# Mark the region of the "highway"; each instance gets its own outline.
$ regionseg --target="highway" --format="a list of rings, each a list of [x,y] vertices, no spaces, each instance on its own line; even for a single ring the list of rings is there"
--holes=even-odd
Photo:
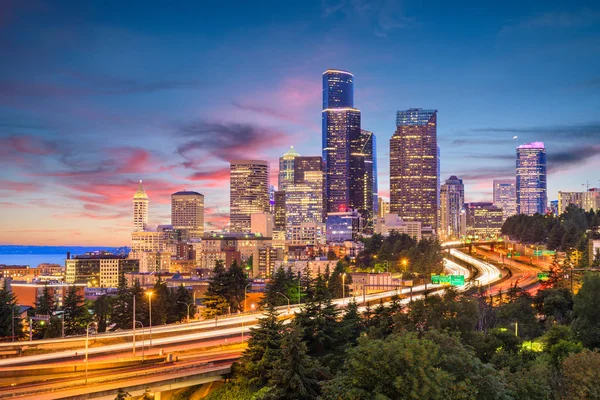
[[[226,357],[232,356],[225,350],[218,350],[219,345],[242,342],[242,331],[248,335],[249,329],[255,326],[262,314],[254,313],[191,323],[153,327],[153,335],[167,332],[171,335],[152,339],[153,348],[149,349],[148,329],[145,330],[145,340],[136,339],[137,360],[141,361],[142,345],[145,349],[145,356],[156,357],[161,349],[166,353],[180,354],[180,360],[172,364],[163,363],[147,365],[138,364],[116,370],[93,371],[91,366],[99,362],[132,360],[132,341],[89,347],[90,382],[103,388],[115,387],[116,376],[126,376],[128,385],[134,378],[146,374],[175,374],[187,365],[196,365],[196,368],[204,368],[207,357],[215,355]],[[82,390],[82,372],[84,348],[81,337],[68,339],[73,346],[67,350],[58,350],[50,353],[25,356],[0,360],[0,379],[3,371],[19,369],[36,368],[28,365],[35,365],[39,368],[77,366],[79,372],[69,374],[41,375],[46,382],[39,382],[33,377],[19,378],[17,386],[0,388],[0,397],[9,393],[25,395],[18,398],[57,398],[50,395],[45,397],[34,394],[52,390],[62,390],[75,393]],[[492,284],[499,279],[500,271],[497,267],[456,250],[452,249],[450,254],[471,264],[479,270],[478,282],[482,285]],[[407,295],[411,292],[411,287],[366,295],[365,300],[370,301],[388,298],[400,292]],[[463,274],[467,279],[470,275],[469,270],[450,260],[444,259],[445,271],[450,274]],[[98,340],[114,338],[131,338],[131,330],[97,336]],[[424,284],[412,287],[413,299],[421,298],[425,289]],[[446,286],[427,284],[430,294],[442,293]],[[291,305],[289,311],[287,306],[282,307],[282,316],[299,310],[300,305]],[[32,344],[43,343],[47,345],[63,343],[63,339],[33,341]],[[343,308],[353,297],[349,296],[343,299],[335,299],[334,303]],[[209,346],[218,346],[213,352],[202,349]],[[101,377],[113,377],[109,380],[95,381]],[[406,305],[411,299],[403,298],[401,302]],[[0,380],[0,385],[6,384],[6,378]],[[363,295],[355,299],[362,303]],[[26,345],[30,342],[19,342],[18,345]],[[457,288],[465,291],[466,286]],[[360,309],[367,308],[363,305]]]

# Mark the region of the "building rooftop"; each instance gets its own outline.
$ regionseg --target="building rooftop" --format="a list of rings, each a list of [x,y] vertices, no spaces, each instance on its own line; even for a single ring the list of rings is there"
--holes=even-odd
[[[194,191],[179,191],[177,192],[172,194],[172,196],[179,195],[196,195],[203,196],[202,194]]]
[[[545,149],[544,143],[542,142],[532,142],[530,143],[529,143],[518,146],[518,149]]]
[[[142,184],[142,180],[140,180],[139,183],[137,190],[134,195],[133,199],[136,200],[147,200],[149,199],[144,189]]]

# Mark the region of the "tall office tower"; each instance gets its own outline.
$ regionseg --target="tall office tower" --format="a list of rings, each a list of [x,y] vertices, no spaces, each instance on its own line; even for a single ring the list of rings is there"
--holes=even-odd
[[[135,232],[144,231],[148,223],[148,211],[149,199],[143,187],[141,179],[140,181],[137,190],[134,195],[133,200],[133,231]]]
[[[384,216],[390,213],[390,203],[385,201],[382,197],[378,197],[378,212],[377,216],[380,217],[386,217]]]
[[[303,223],[322,223],[324,219],[324,178],[322,158],[318,156],[313,157],[297,157],[295,166],[294,177],[294,183],[289,185],[285,192],[285,199],[286,219],[285,223],[286,231],[286,239],[291,240],[292,233],[293,229],[298,227]]]
[[[182,237],[184,240],[193,239],[201,239],[204,233],[204,196],[199,193],[191,191],[181,191],[171,194],[171,224],[174,230],[178,230],[182,232]]]
[[[536,213],[545,214],[547,207],[547,189],[546,166],[546,151],[543,142],[533,142],[531,143],[518,146],[517,150],[516,171],[516,192],[517,214],[523,214],[532,215]]]
[[[405,221],[418,221],[437,230],[439,196],[438,198],[439,172],[437,137],[437,110],[425,110],[418,108],[413,108],[408,110],[397,112],[396,131],[390,140],[390,213],[397,214]]]
[[[251,229],[251,214],[256,213],[269,212],[269,162],[261,160],[232,160],[230,167],[230,231],[250,233]]]
[[[285,232],[286,212],[285,195],[285,191],[276,191],[274,194],[274,223],[273,230],[277,232]]]
[[[325,167],[325,196],[327,203],[326,212],[343,212],[353,209],[357,210],[362,214],[367,214],[368,207],[364,202],[364,156],[361,151],[360,110],[354,108],[353,89],[353,75],[345,71],[329,69],[323,73],[323,93],[322,134],[323,156]]]
[[[377,158],[376,141],[376,137],[373,133],[372,138],[372,155],[373,177],[373,186],[372,190],[373,202],[373,216],[378,215],[378,179]]]
[[[373,203],[374,199],[373,196],[375,192],[373,191],[376,184],[375,169],[375,155],[374,150],[375,136],[371,131],[361,130],[361,153],[364,158],[364,177],[362,181],[363,185],[362,193],[363,199],[361,200],[365,207],[365,212],[363,213],[364,223],[366,229],[372,230],[373,226],[373,213],[375,207]]]
[[[294,179],[294,170],[295,160],[299,155],[292,145],[289,150],[281,157],[279,159],[278,190],[285,190],[289,184],[293,183]]]
[[[501,180],[494,179],[493,182],[493,204],[502,209],[503,211],[503,222],[509,217],[517,214],[516,205],[516,183],[515,179]]]
[[[440,221],[439,235],[441,239],[454,238],[460,237],[460,213],[464,204],[464,188],[463,181],[455,176],[451,176],[441,187],[440,192],[440,202],[441,206],[440,211]]]

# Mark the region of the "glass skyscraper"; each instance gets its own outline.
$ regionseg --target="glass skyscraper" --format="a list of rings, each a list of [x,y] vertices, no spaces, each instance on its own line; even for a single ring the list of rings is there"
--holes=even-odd
[[[353,89],[353,75],[345,71],[331,69],[323,72],[322,146],[325,171],[325,188],[326,208],[327,212],[345,212],[351,210],[356,210],[366,219],[372,211],[372,198],[366,203],[365,188],[365,157],[362,150],[363,140],[361,133],[361,117],[360,110],[354,108]]]
[[[546,150],[543,142],[534,142],[518,146],[517,150],[516,171],[516,192],[517,214],[523,214],[532,215],[536,213],[545,214],[547,207],[547,189],[546,166]]]
[[[440,224],[439,235],[441,239],[455,238],[459,238],[461,229],[460,222],[461,217],[460,214],[464,204],[464,188],[463,181],[455,176],[451,176],[441,187],[440,192]]]
[[[299,156],[299,154],[292,145],[291,147],[283,156],[279,158],[278,190],[286,190],[287,186],[293,182],[294,178],[294,162],[295,158]]]
[[[390,212],[407,221],[418,221],[437,230],[438,221],[439,194],[439,149],[437,145],[437,110],[425,110],[418,108],[414,108],[397,112],[396,131],[390,140]]]
[[[269,196],[269,162],[261,160],[232,160],[230,168],[230,232],[239,232],[250,233],[251,229],[251,215],[257,213],[267,213],[270,211]]]
[[[495,205],[503,210],[503,220],[505,220],[509,217],[514,215],[517,213],[516,206],[516,181],[513,179],[493,179],[493,203]]]

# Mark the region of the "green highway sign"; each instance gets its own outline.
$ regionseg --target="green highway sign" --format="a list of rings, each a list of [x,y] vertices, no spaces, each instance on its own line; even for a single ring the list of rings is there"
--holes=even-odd
[[[517,252],[515,252],[514,255],[516,257],[520,256],[521,254]]]
[[[439,275],[433,274],[431,277],[431,284],[437,284],[457,286],[464,286],[465,282],[464,275]]]
[[[549,279],[549,273],[545,272],[542,272],[537,274],[538,280],[544,281]]]
[[[534,252],[534,256],[539,256],[543,255],[543,250],[535,250]]]
[[[542,256],[543,255],[556,255],[556,250],[543,250]]]

